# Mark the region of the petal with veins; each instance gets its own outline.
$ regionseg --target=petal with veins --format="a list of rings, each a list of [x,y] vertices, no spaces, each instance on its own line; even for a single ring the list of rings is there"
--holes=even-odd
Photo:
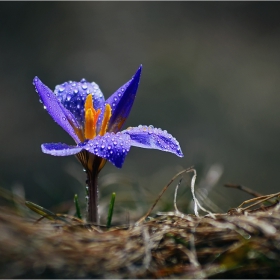
[[[132,127],[125,130],[120,133],[130,135],[131,142],[131,146],[142,147],[140,148],[157,149],[163,151],[170,152],[175,154],[180,157],[184,157],[182,152],[178,141],[170,134],[158,128],[154,128],[153,126],[143,126],[141,125],[137,127]]]
[[[38,77],[35,77],[33,81],[36,90],[46,109],[56,123],[60,125],[78,144],[80,142],[79,138],[75,132],[74,129],[68,120],[68,116],[66,115],[64,110],[61,107],[61,105],[59,101],[52,91],[45,85],[42,83]]]
[[[103,136],[97,136],[93,139],[88,141],[83,148],[88,151],[113,163],[116,167],[121,168],[124,162],[126,156],[129,151],[130,147],[130,139],[129,135],[124,134],[120,133],[114,134],[116,133],[107,133]]]
[[[78,145],[79,146],[73,146],[62,143],[46,143],[41,145],[42,151],[47,154],[49,154],[55,156],[67,156],[74,155],[78,153],[83,150],[83,147]]]
[[[112,115],[109,122],[108,127],[108,132],[119,132],[122,127],[131,110],[135,98],[139,83],[142,68],[142,64],[137,71],[130,81],[129,81],[120,88],[107,99],[105,103],[110,105],[112,109]]]

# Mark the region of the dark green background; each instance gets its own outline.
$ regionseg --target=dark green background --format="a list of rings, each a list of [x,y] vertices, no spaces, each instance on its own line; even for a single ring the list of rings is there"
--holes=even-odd
[[[32,79],[36,75],[51,88],[67,80],[78,80],[85,78],[99,84],[106,98],[132,76],[139,64],[143,64],[143,72],[137,98],[125,127],[145,124],[166,129],[177,138],[181,145],[185,157],[181,159],[172,154],[151,150],[132,148],[122,169],[118,170],[108,163],[101,174],[100,183],[105,196],[106,186],[113,182],[115,187],[107,187],[109,193],[113,190],[121,192],[121,188],[130,195],[131,205],[145,206],[138,213],[147,209],[145,199],[152,201],[160,190],[175,173],[194,164],[198,171],[198,179],[202,180],[212,164],[221,164],[224,173],[212,191],[213,199],[225,209],[235,206],[247,196],[238,191],[223,188],[223,182],[241,183],[263,193],[271,193],[279,190],[280,145],[280,19],[280,6],[277,2],[53,2],[0,2],[0,125],[1,129],[0,140],[0,186],[18,191],[24,188],[27,199],[47,207],[72,198],[76,191],[83,196],[84,174],[74,157],[57,158],[42,154],[40,147],[41,143],[50,142],[73,143],[72,139],[56,124],[42,107],[32,85]],[[172,204],[172,197],[166,199]]]

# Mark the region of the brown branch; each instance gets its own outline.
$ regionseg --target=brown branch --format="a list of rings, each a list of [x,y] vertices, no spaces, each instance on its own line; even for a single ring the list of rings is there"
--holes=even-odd
[[[238,189],[247,193],[253,196],[258,197],[259,197],[264,195],[258,192],[256,192],[247,187],[241,185],[228,183],[223,185],[225,186],[225,187]]]

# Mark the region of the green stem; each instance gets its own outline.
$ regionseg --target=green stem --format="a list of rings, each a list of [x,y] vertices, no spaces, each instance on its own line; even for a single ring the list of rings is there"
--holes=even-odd
[[[114,191],[111,196],[111,199],[108,212],[107,223],[107,228],[110,228],[113,214],[114,208],[114,206],[116,194]]]
[[[76,193],[74,196],[74,201],[76,210],[76,214],[79,219],[82,219],[80,208],[78,199],[78,195]]]

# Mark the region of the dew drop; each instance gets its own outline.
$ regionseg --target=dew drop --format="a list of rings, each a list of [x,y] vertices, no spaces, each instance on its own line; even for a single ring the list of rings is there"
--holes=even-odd
[[[87,89],[87,85],[85,84],[83,84],[82,87],[85,91]]]

